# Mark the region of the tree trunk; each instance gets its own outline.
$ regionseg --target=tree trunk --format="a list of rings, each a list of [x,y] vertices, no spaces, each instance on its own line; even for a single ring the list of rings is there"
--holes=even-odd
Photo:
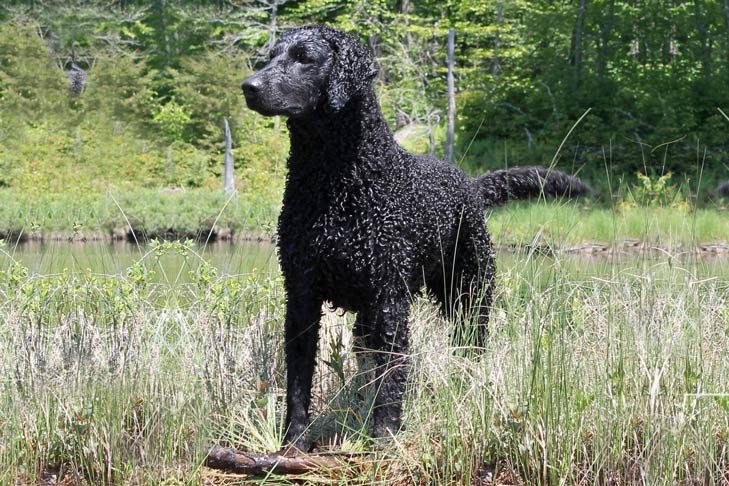
[[[448,72],[447,79],[448,101],[448,122],[447,131],[446,154],[446,160],[453,163],[454,152],[455,111],[456,109],[455,100],[455,84],[454,75],[455,53],[455,33],[452,27],[448,33]]]
[[[729,59],[729,0],[722,0],[724,19],[725,29],[725,33],[727,36],[727,44],[726,49],[728,54],[727,55]]]
[[[492,66],[492,73],[495,77],[501,71],[499,54],[501,46],[500,29],[503,22],[503,0],[499,0],[497,3],[497,10],[496,23],[497,27],[495,35],[494,48],[494,56]]]
[[[675,20],[672,19],[670,27],[669,41],[666,47],[664,47],[664,66],[672,63],[676,60],[677,52],[677,47],[676,36],[677,31],[676,24]],[[671,7],[675,7],[675,3],[673,0],[671,3]]]
[[[401,12],[403,21],[405,28],[405,38],[407,47],[410,48],[413,44],[412,40],[412,36],[409,29],[410,25],[410,21],[409,17],[410,11],[410,0],[402,0],[400,12]]]
[[[610,36],[612,32],[615,20],[614,15],[614,8],[615,2],[614,0],[610,0],[607,11],[606,18],[603,23],[600,34],[600,40],[598,54],[598,75],[601,79],[605,78],[609,53],[609,44]]]
[[[225,146],[224,169],[224,193],[231,193],[235,192],[234,173],[234,159],[232,153],[232,141],[229,124],[227,119],[225,119]]]
[[[269,5],[270,5],[270,17],[268,29],[269,30],[268,49],[266,50],[271,50],[275,44],[277,39],[277,12],[279,3],[279,0],[272,0]]]
[[[702,70],[705,78],[710,78],[712,73],[711,58],[711,50],[709,42],[708,28],[700,0],[694,0],[694,9],[697,22],[697,29],[701,46],[700,58],[702,66]]]
[[[633,39],[631,49],[631,54],[634,62],[640,62],[640,33],[639,24],[636,18],[633,18],[632,27]],[[635,0],[635,10],[640,12],[641,5],[640,0]]]
[[[587,0],[581,0],[578,9],[577,23],[575,29],[573,39],[574,44],[573,53],[573,63],[575,70],[575,86],[579,88],[581,81],[582,62],[583,50],[582,41],[584,24],[586,7]]]

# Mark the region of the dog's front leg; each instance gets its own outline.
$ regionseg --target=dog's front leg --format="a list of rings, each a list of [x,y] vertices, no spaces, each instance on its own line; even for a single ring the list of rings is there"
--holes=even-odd
[[[408,322],[410,299],[406,291],[396,293],[391,291],[383,295],[371,313],[373,333],[367,336],[370,346],[374,350],[375,370],[376,375],[375,384],[377,390],[373,412],[372,433],[374,437],[385,437],[398,431],[401,424],[402,402],[405,391],[409,366],[409,351]]]
[[[285,348],[287,371],[287,402],[286,429],[282,453],[288,455],[295,455],[301,452],[307,452],[310,446],[308,413],[311,395],[312,378],[314,371],[318,340],[318,332],[320,325],[322,300],[306,293],[295,293],[290,290],[288,294],[285,324]]]

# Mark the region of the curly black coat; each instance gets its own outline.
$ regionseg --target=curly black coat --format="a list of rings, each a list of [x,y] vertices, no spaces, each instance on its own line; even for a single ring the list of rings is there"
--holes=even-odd
[[[374,437],[397,431],[401,422],[401,404],[406,385],[408,354],[408,320],[411,298],[424,284],[443,304],[444,310],[471,309],[480,315],[479,337],[483,341],[494,281],[494,253],[483,215],[486,208],[510,199],[587,192],[587,185],[561,172],[534,167],[494,171],[474,180],[455,166],[432,157],[411,155],[396,143],[376,99],[372,81],[378,70],[368,49],[351,36],[326,26],[308,26],[288,32],[274,45],[268,65],[242,83],[247,106],[265,115],[288,115],[291,145],[286,186],[278,228],[280,257],[287,295],[285,334],[287,369],[287,427],[285,441],[289,452],[308,449],[308,412],[323,301],[358,313],[353,331],[361,347],[374,352],[378,390],[371,424]]]

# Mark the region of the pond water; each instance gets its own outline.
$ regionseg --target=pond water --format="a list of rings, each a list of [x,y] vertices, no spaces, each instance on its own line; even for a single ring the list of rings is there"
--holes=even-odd
[[[12,247],[5,247],[6,255],[0,252],[0,269],[5,268],[11,261],[11,257],[37,274],[46,275],[64,271],[77,272],[91,272],[99,274],[123,274],[125,270],[136,262],[142,260],[147,268],[155,271],[157,280],[170,282],[185,281],[190,270],[194,270],[203,259],[218,269],[220,275],[236,275],[254,272],[263,273],[278,273],[278,262],[274,245],[269,242],[245,242],[231,243],[223,242],[193,247],[187,258],[173,249],[158,258],[148,245],[138,245],[126,243],[85,242],[81,243],[56,242],[42,243],[32,242]],[[580,280],[594,277],[609,278],[617,273],[644,274],[674,271],[683,272],[696,278],[729,278],[729,258],[719,256],[671,255],[660,252],[650,253],[623,253],[612,255],[562,255],[554,257],[501,250],[498,254],[498,269],[503,272],[514,269],[540,278],[549,279],[559,273],[568,273],[572,279]]]
[[[0,254],[0,268],[4,267],[11,257],[34,273],[45,275],[64,271],[77,272],[91,272],[101,274],[123,274],[125,270],[137,262],[143,261],[147,268],[154,270],[159,280],[185,280],[189,271],[194,269],[204,260],[219,270],[221,274],[234,275],[255,272],[278,272],[278,264],[274,244],[264,242],[228,243],[224,242],[191,247],[187,258],[174,249],[164,252],[160,257],[155,253],[150,245],[138,245],[130,243],[76,242],[72,243],[55,241],[47,243],[32,242],[5,249],[9,255]]]

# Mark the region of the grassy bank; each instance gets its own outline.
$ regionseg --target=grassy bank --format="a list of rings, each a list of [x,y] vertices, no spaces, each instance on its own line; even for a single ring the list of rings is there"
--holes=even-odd
[[[188,238],[204,240],[213,232],[213,236],[249,234],[271,235],[278,212],[278,203],[272,196],[248,194],[228,195],[221,191],[170,189],[141,189],[100,193],[30,194],[26,192],[0,191],[0,235],[10,241],[27,239],[106,238],[118,238],[134,240]]]
[[[210,234],[214,237],[259,236],[269,238],[274,235],[277,215],[280,208],[280,192],[272,189],[265,194],[244,192],[231,196],[218,191],[202,189],[191,190],[173,189],[142,189],[138,190],[118,190],[100,193],[33,194],[8,190],[0,191],[0,235],[9,241],[28,238],[45,239],[87,238],[158,239],[190,239],[206,240]],[[729,218],[720,206],[696,210],[688,205],[653,205],[645,206],[625,204],[607,208],[588,202],[550,202],[539,201],[526,204],[510,204],[490,211],[488,225],[498,245],[543,245],[563,248],[587,243],[609,244],[626,240],[637,241],[664,248],[688,248],[700,243],[726,242],[729,238]]]
[[[528,254],[501,261],[499,283],[487,347],[476,354],[453,348],[448,338],[452,324],[439,316],[433,303],[418,298],[412,318],[412,381],[405,409],[405,430],[364,464],[338,471],[321,471],[307,476],[312,484],[464,484],[491,478],[502,484],[596,484],[719,484],[729,471],[729,363],[724,355],[729,343],[725,327],[729,317],[729,280],[726,272],[702,273],[695,267],[646,258],[614,259],[594,265],[585,260],[551,259]],[[63,273],[50,276],[30,276],[6,255],[0,258],[0,398],[4,412],[0,432],[0,483],[25,485],[65,474],[70,484],[183,484],[198,484],[211,473],[200,467],[207,444],[223,442],[254,451],[275,450],[280,440],[285,378],[282,350],[283,294],[279,278],[263,274],[220,277],[213,267],[199,263],[193,249],[175,244],[149,248],[147,256],[121,276]],[[345,450],[370,451],[372,446],[361,432],[372,390],[362,389],[351,351],[351,316],[330,312],[325,318],[314,390],[314,436]],[[149,272],[160,254],[176,251],[192,264],[191,283],[179,286],[152,283]],[[291,484],[287,480],[270,477],[266,484]]]
[[[495,241],[503,245],[545,244],[559,248],[589,242],[610,245],[628,240],[640,241],[661,248],[694,247],[697,243],[726,242],[729,238],[729,218],[726,211],[719,208],[693,210],[687,207],[646,206],[623,206],[612,209],[588,207],[578,203],[548,203],[541,202],[530,204],[511,204],[493,211],[487,223]]]

